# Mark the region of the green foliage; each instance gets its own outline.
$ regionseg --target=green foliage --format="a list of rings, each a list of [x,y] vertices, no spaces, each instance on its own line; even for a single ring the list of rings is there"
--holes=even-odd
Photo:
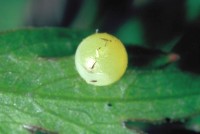
[[[26,18],[25,18],[27,14],[26,15],[27,11],[26,5],[27,7],[29,3],[30,5],[30,0],[21,0],[15,1],[11,0],[8,0],[4,1],[0,1],[0,30],[6,30],[15,28],[23,26]]]
[[[144,30],[143,32],[141,21],[140,23],[139,19],[131,19],[129,20],[121,26],[117,33],[118,37],[122,40],[123,43],[128,44],[144,45],[145,44],[144,39]]]
[[[28,134],[29,132],[22,126],[37,126],[44,129],[61,134],[68,133],[74,134],[81,133],[85,133],[94,134],[98,133],[109,134],[131,134],[136,132],[131,131],[124,126],[124,121],[131,120],[147,120],[153,122],[167,118],[176,119],[180,119],[191,116],[194,114],[199,114],[200,105],[200,77],[195,75],[180,71],[177,67],[169,66],[164,69],[148,70],[136,70],[130,67],[123,78],[118,82],[110,86],[100,87],[89,85],[82,80],[75,69],[74,60],[74,53],[78,44],[88,33],[64,29],[47,29],[28,29],[2,33],[0,35],[0,123],[0,133],[8,134],[13,133]]]
[[[187,10],[186,14],[188,15],[186,16],[188,21],[193,21],[197,19],[198,17],[199,19],[200,11],[200,1],[198,0],[187,0],[186,4]]]

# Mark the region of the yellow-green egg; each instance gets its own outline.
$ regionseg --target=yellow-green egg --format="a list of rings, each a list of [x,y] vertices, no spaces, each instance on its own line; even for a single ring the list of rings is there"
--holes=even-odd
[[[121,41],[112,35],[105,33],[95,33],[85,38],[79,45],[76,51],[75,58],[75,62],[76,68],[81,77],[88,83],[94,85],[99,86],[103,86],[111,84],[115,82],[121,78],[125,72],[127,67],[128,61],[127,53],[125,48]]]

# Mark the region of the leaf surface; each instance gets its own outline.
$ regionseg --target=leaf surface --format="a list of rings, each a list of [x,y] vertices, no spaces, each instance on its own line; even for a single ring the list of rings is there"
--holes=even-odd
[[[5,134],[16,133],[26,134],[28,133],[23,126],[37,126],[61,134],[69,133],[74,134],[80,133],[99,134],[109,134],[113,133],[120,134],[127,134],[138,133],[129,130],[124,125],[124,121],[129,120],[147,120],[154,121],[161,120],[165,118],[169,118],[174,119],[187,117],[200,112],[200,77],[195,75],[180,71],[176,68],[172,68],[168,67],[161,70],[140,70],[129,67],[126,73],[122,79],[116,83],[108,86],[100,87],[89,85],[82,80],[75,68],[74,59],[74,54],[77,46],[81,40],[89,34],[86,32],[82,32],[65,29],[49,28],[44,28],[40,29],[28,29],[6,32],[0,34],[0,120],[0,132]]]

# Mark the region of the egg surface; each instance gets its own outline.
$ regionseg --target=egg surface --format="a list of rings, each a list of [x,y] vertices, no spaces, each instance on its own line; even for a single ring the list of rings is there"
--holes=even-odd
[[[105,33],[96,33],[89,36],[82,40],[77,49],[75,55],[75,62],[76,68],[81,77],[88,83],[93,85],[100,86],[105,86],[111,84],[115,82],[121,78],[125,72],[127,67],[128,61],[127,53],[125,48],[121,41],[112,35]]]

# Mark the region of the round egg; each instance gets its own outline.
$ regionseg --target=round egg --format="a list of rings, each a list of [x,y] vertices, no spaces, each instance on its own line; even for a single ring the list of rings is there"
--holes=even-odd
[[[79,45],[76,51],[75,58],[75,62],[76,68],[81,77],[88,83],[94,85],[99,86],[103,86],[111,84],[117,81],[122,77],[125,72],[127,67],[128,61],[127,53],[125,48],[121,41],[112,35],[105,33],[96,33],[89,36],[82,40],[82,41]]]

